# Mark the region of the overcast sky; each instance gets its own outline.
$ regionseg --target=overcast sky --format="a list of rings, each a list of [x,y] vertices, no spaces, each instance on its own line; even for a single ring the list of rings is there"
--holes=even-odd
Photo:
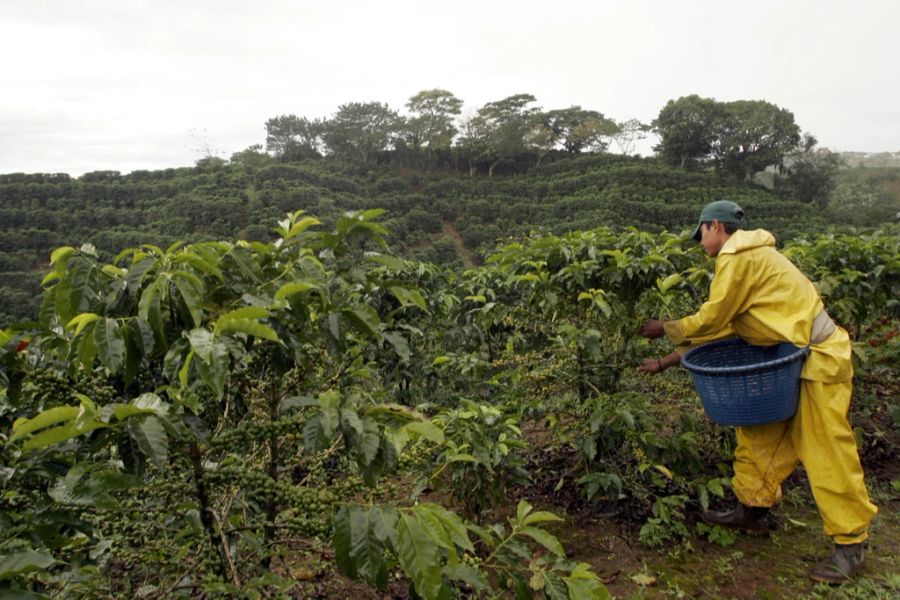
[[[67,172],[76,176],[87,171],[153,169],[192,165],[208,147],[224,158],[255,143],[264,143],[266,119],[282,114],[327,118],[344,102],[382,101],[399,110],[418,90],[446,88],[465,102],[467,111],[516,93],[532,93],[546,110],[578,104],[621,121],[633,117],[650,122],[668,100],[693,93],[719,100],[764,99],[792,111],[801,128],[817,136],[821,144],[835,150],[900,151],[900,1],[894,0],[643,0],[465,0],[459,1],[325,0],[0,0],[0,172]]]

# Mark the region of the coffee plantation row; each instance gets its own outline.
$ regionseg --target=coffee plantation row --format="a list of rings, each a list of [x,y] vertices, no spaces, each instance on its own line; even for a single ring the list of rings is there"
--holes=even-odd
[[[479,262],[479,251],[493,246],[497,238],[526,234],[533,230],[555,233],[597,227],[639,225],[646,229],[679,229],[694,220],[698,204],[724,195],[753,213],[755,223],[785,238],[823,230],[846,219],[766,189],[720,178],[711,173],[682,171],[655,160],[604,154],[557,157],[519,176],[471,177],[431,170],[412,171],[389,165],[376,166],[326,159],[284,163],[261,153],[254,163],[202,164],[197,167],[125,173],[99,171],[74,178],[64,174],[0,174],[0,328],[22,318],[34,318],[39,308],[40,279],[33,274],[44,269],[50,252],[58,246],[93,244],[102,260],[111,261],[120,249],[147,243],[166,248],[177,241],[195,242],[228,239],[268,241],[273,227],[287,211],[306,210],[330,226],[347,210],[387,209],[384,223],[391,228],[391,245],[398,254],[429,262],[460,266]],[[858,217],[859,225],[885,223],[882,213],[892,211],[890,202],[873,201],[873,207],[844,207]]]
[[[483,266],[461,272],[392,255],[378,209],[345,213],[328,226],[299,210],[279,221],[275,242],[219,241],[130,248],[105,261],[91,245],[54,249],[36,321],[22,321],[0,332],[0,587],[28,597],[311,597],[320,573],[334,571],[379,590],[407,589],[411,597],[604,598],[609,594],[592,565],[570,559],[555,529],[562,518],[542,504],[556,493],[558,507],[607,513],[635,524],[646,547],[688,541],[697,535],[727,545],[730,533],[695,523],[697,510],[727,495],[732,433],[706,420],[685,377],[641,378],[635,368],[642,358],[666,353],[665,346],[633,335],[644,318],[680,316],[696,308],[706,294],[713,268],[698,246],[672,234],[601,228],[559,236],[531,235],[494,249]],[[866,237],[821,235],[792,241],[785,250],[819,286],[834,317],[852,331],[862,390],[869,378],[896,391],[900,358],[900,245],[896,236],[877,233]],[[861,450],[896,460],[899,412],[879,394],[858,394]]]

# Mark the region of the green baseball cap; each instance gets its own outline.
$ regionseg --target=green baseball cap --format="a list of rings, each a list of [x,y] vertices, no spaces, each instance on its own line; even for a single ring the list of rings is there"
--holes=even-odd
[[[692,235],[692,239],[699,241],[701,238],[701,227],[702,223],[717,220],[723,223],[730,223],[739,225],[741,228],[745,228],[749,225],[744,212],[740,206],[733,202],[723,199],[711,202],[702,209],[697,226]]]

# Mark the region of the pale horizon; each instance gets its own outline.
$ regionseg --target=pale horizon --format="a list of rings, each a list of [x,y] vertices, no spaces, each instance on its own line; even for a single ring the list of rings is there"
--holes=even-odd
[[[251,5],[233,0],[153,3],[100,0],[72,3],[59,0],[4,0],[0,20],[0,50],[7,59],[4,90],[0,97],[0,173],[29,172],[81,174],[101,170],[131,171],[191,166],[209,150],[223,159],[265,139],[264,121],[284,113],[324,119],[346,102],[380,101],[403,113],[407,99],[423,89],[447,88],[465,103],[464,113],[516,93],[531,93],[545,110],[578,105],[619,121],[635,118],[650,123],[669,99],[694,94],[719,100],[766,100],[793,112],[800,128],[815,135],[823,147],[845,152],[900,152],[900,70],[896,66],[896,26],[900,21],[900,3],[885,0],[760,2],[742,6],[705,0],[685,3],[653,1],[618,4],[563,0],[549,4],[538,1],[482,3],[467,0],[435,6],[409,1],[374,3],[338,0],[321,6],[309,2],[263,1]]]

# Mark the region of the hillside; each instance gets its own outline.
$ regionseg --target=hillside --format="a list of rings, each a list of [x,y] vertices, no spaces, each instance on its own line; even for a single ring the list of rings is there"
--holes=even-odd
[[[880,152],[876,153],[866,152],[841,152],[839,156],[851,167],[900,167],[900,151],[896,152]]]
[[[835,179],[835,186],[830,195],[830,205],[831,217],[839,223],[854,225],[893,222],[900,220],[900,166],[887,167],[858,166],[838,170]]]
[[[898,546],[898,372],[898,236],[891,230],[871,235],[829,232],[835,212],[784,198],[766,190],[642,159],[588,155],[549,162],[517,174],[470,176],[387,166],[365,168],[329,160],[250,164],[202,162],[195,168],[129,174],[11,175],[1,178],[5,319],[39,312],[39,321],[0,329],[0,428],[7,441],[0,459],[0,522],[8,532],[0,564],[13,593],[50,592],[60,597],[154,597],[451,598],[498,597],[536,581],[571,598],[629,597],[666,589],[679,596],[720,598],[818,594],[805,574],[826,548],[803,473],[787,479],[770,540],[751,540],[703,522],[703,510],[729,506],[734,433],[707,419],[686,371],[663,372],[670,344],[634,335],[648,319],[689,314],[706,294],[713,268],[699,245],[683,240],[703,202],[723,195],[736,200],[785,242],[783,250],[818,286],[831,316],[852,334],[855,376],[851,420],[869,491],[882,513],[871,527],[869,571],[847,586],[853,597],[896,597]],[[874,196],[846,216],[867,224],[882,202]],[[475,267],[457,270],[387,255],[385,245],[404,256]],[[53,269],[38,292],[53,247],[92,245],[53,251]],[[537,590],[523,598],[555,597]]]
[[[570,158],[549,158],[541,166],[519,175],[474,176],[380,165],[376,167],[321,159],[283,163],[267,157],[255,163],[200,161],[197,167],[129,173],[93,172],[76,179],[64,174],[0,174],[0,324],[37,314],[39,283],[51,252],[56,246],[92,244],[103,259],[111,259],[121,248],[148,243],[164,247],[179,241],[191,242],[235,237],[263,241],[271,239],[273,228],[286,212],[302,209],[328,223],[348,209],[385,208],[390,247],[397,253],[440,264],[471,264],[480,251],[492,247],[497,239],[540,231],[559,233],[605,225],[616,227],[635,226],[646,231],[682,230],[696,218],[698,208],[711,199],[729,197],[746,207],[756,226],[769,228],[782,238],[824,229],[829,221],[811,206],[791,201],[761,188],[734,183],[711,174],[671,168],[655,160],[607,154],[591,154]]]

